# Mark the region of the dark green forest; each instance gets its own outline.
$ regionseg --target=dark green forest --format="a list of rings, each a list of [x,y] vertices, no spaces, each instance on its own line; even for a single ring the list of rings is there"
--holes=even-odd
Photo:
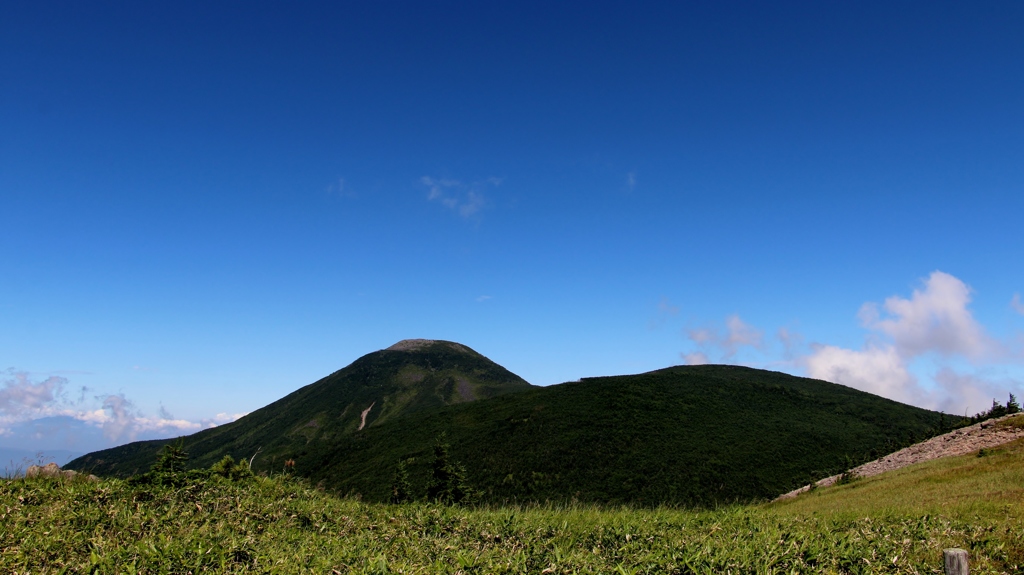
[[[768,498],[922,439],[936,430],[941,415],[833,384],[748,368],[723,366],[678,367],[635,376],[595,378],[503,396],[482,402],[421,413],[344,438],[330,445],[309,443],[298,448],[294,455],[298,472],[331,489],[375,501],[385,500],[397,461],[405,463],[415,493],[425,493],[434,437],[444,436],[451,445],[451,458],[465,466],[468,481],[484,502],[562,501],[703,506]]]
[[[377,352],[234,423],[183,438],[180,445],[190,454],[189,466],[208,468],[226,455],[252,460],[254,472],[279,473],[290,459],[289,471],[342,495],[357,495],[372,502],[389,500],[400,466],[411,498],[426,498],[435,447],[442,440],[454,465],[463,471],[470,500],[487,503],[580,501],[609,504],[703,506],[768,498],[930,436],[944,423],[941,414],[905,405],[840,385],[768,371],[732,366],[674,367],[638,375],[591,378],[544,388],[531,386],[480,355],[441,345],[413,351]],[[166,441],[134,443],[81,457],[68,467],[100,474],[126,476],[147,470]],[[388,406],[359,431],[359,411],[372,404]],[[476,397],[454,398],[460,382],[473,380]]]

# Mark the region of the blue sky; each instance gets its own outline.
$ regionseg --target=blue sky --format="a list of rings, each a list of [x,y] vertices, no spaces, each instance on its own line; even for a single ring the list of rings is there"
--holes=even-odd
[[[0,191],[5,219],[0,251],[7,272],[0,288],[0,447],[84,451],[145,437],[178,435],[251,411],[399,339],[422,337],[461,341],[536,384],[547,385],[589,376],[642,372],[681,363],[736,363],[825,378],[925,407],[974,413],[1011,393],[1024,395],[1024,279],[1020,222],[1024,205],[1024,6],[1017,2],[693,3],[376,2],[372,3],[38,3],[7,6],[0,29]]]

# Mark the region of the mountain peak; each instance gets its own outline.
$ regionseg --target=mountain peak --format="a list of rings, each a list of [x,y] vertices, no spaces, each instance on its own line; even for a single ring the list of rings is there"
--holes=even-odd
[[[205,430],[182,439],[195,465],[208,467],[226,455],[237,457],[264,447],[260,459],[273,468],[300,453],[317,453],[348,435],[368,433],[374,427],[419,411],[437,410],[449,405],[465,403],[532,389],[528,382],[465,345],[444,340],[408,339],[381,350],[364,355],[345,367],[231,423]],[[86,455],[70,463],[97,473],[129,474],[149,466],[167,440],[145,443],[136,443]]]
[[[460,344],[453,342],[441,340],[421,339],[407,339],[399,341],[383,351],[416,351],[439,344],[441,344],[456,351],[465,352],[470,352],[469,348]]]

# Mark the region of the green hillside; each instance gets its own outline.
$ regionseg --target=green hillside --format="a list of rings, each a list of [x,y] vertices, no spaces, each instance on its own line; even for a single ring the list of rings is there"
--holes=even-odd
[[[529,383],[466,346],[457,343],[437,340],[404,340],[386,349],[365,355],[346,367],[234,422],[187,436],[184,442],[195,466],[208,467],[228,453],[235,458],[250,458],[260,449],[257,462],[282,461],[306,445],[330,445],[362,429],[367,430],[411,413],[494,397],[531,388]],[[89,469],[100,475],[128,476],[148,470],[162,446],[171,440],[137,442],[85,455],[68,463],[68,469]]]
[[[542,388],[532,387],[477,354],[466,355],[447,342],[412,352],[386,351],[368,355],[343,370],[231,424],[184,438],[193,466],[208,467],[224,455],[249,458],[262,447],[252,467],[258,472],[280,472],[288,459],[295,461],[295,473],[342,494],[358,494],[367,501],[387,500],[398,461],[406,462],[414,494],[425,494],[434,441],[443,434],[454,460],[465,466],[469,483],[483,502],[571,501],[649,505],[706,505],[769,498],[926,436],[939,425],[939,415],[835,384],[756,369],[727,366],[676,367],[639,375],[596,378]],[[147,442],[89,454],[68,466],[101,474],[127,475],[148,469],[163,442]],[[462,385],[455,368],[495,380],[506,373],[500,384],[477,384],[475,397],[495,396],[471,403],[453,395]],[[382,411],[371,411],[364,429],[358,430],[361,409],[382,401]]]

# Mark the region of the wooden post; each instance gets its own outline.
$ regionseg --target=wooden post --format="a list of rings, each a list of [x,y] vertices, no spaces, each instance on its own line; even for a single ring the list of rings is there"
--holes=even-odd
[[[969,575],[968,554],[966,550],[955,548],[943,549],[944,571],[945,575]]]

